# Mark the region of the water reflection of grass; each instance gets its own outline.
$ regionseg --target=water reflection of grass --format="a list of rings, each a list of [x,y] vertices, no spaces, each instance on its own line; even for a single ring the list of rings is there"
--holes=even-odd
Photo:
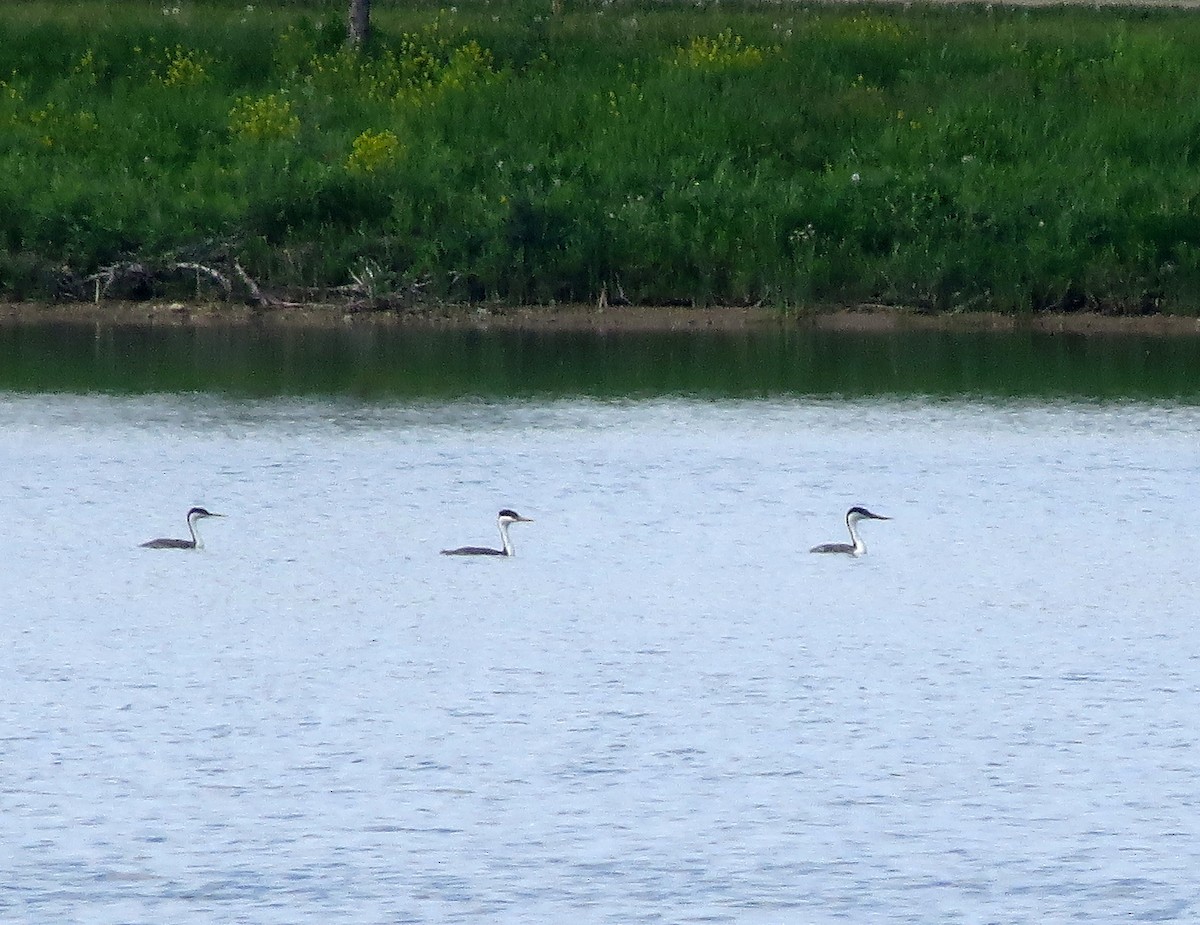
[[[745,331],[653,330],[598,333],[584,330],[443,328],[395,325],[309,326],[211,323],[201,326],[73,322],[0,324],[0,390],[24,392],[210,392],[233,396],[350,395],[365,399],[552,399],[585,395],[606,399],[683,395],[749,398],[797,395],[836,398],[937,396],[1045,400],[1170,400],[1200,405],[1200,384],[1194,372],[1200,359],[1200,340],[1194,337],[1083,336],[1030,331],[831,331],[814,328],[767,326]]]
[[[431,291],[458,298],[590,300],[619,286],[635,301],[882,301],[939,309],[1110,307],[1195,312],[1200,306],[1200,96],[1200,26],[1187,13],[1074,10],[763,8],[697,10],[662,4],[588,4],[552,18],[548,4],[381,8],[376,46],[359,58],[341,50],[343,4],[141,3],[31,3],[0,10],[0,293],[42,297],[114,260],[191,260],[233,254],[259,279],[273,285],[339,285],[367,266],[386,280],[429,277]]]

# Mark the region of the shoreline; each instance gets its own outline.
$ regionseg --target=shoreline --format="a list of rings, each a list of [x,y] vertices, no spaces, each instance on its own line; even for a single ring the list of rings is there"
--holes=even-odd
[[[0,303],[0,325],[13,326],[72,323],[105,326],[139,325],[189,327],[236,327],[323,328],[354,326],[374,326],[604,334],[689,332],[738,333],[774,328],[884,334],[903,331],[988,332],[1004,333],[1019,331],[1081,335],[1200,336],[1200,318],[1168,315],[1120,316],[1086,312],[1016,316],[991,311],[940,315],[877,305],[832,308],[791,313],[764,307],[611,306],[602,308],[582,304],[535,306],[476,305],[431,305],[402,310],[362,311],[325,303],[266,308],[218,303],[147,302],[103,302],[63,304]]]

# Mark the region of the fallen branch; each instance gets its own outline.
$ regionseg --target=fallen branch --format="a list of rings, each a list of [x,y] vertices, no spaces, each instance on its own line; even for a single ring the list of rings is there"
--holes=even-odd
[[[174,278],[176,287],[182,274],[195,274],[198,298],[202,278],[220,290],[223,299],[231,300],[244,294],[247,303],[262,308],[299,308],[308,303],[283,300],[266,292],[236,259],[223,252],[216,260],[204,263],[194,260],[166,260],[154,263],[126,262],[106,266],[82,280],[76,277],[69,284],[76,298],[86,298],[90,293],[95,303],[110,297],[125,299],[151,298]],[[424,290],[431,281],[428,277],[407,281],[393,288],[386,279],[371,268],[359,273],[351,273],[352,283],[342,286],[299,291],[291,294],[302,299],[321,301],[334,297],[345,298],[347,312],[404,311],[414,310],[423,302]]]
[[[257,284],[249,275],[241,265],[239,261],[235,258],[233,262],[233,268],[238,277],[246,287],[254,304],[263,307],[301,307],[301,303],[289,302],[278,299],[263,292]]]
[[[159,267],[149,267],[137,261],[110,265],[102,268],[96,273],[85,278],[84,282],[93,284],[93,300],[97,303],[119,284],[125,285],[148,286],[153,281],[175,272],[194,272],[198,276],[203,275],[219,286],[227,299],[232,295],[232,284],[226,276],[214,268],[195,262],[177,262]]]
[[[247,273],[241,265],[239,261],[235,259],[233,262],[233,268],[238,277],[249,291],[252,301],[258,305],[264,305],[273,304],[274,300],[269,300],[267,296],[263,293],[257,284]]]
[[[219,286],[224,293],[226,300],[232,296],[232,284],[226,276],[215,269],[202,264],[191,262],[176,262],[173,268],[185,271],[194,271],[198,276],[202,274],[207,276]]]
[[[144,284],[152,275],[141,263],[124,263],[111,265],[103,268],[95,274],[86,278],[83,282],[90,282],[94,284],[94,301],[98,303],[102,296],[106,296],[111,288],[118,282],[135,281]]]

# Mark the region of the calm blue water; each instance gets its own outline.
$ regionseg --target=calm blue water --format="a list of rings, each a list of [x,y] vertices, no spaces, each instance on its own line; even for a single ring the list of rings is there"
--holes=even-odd
[[[1200,408],[1163,403],[769,400],[386,402],[0,394],[0,679],[0,920],[26,923],[771,922],[925,922],[1194,921],[1200,914],[1200,749],[1200,585],[1196,578],[1195,488],[1200,467]],[[507,505],[537,520],[514,527],[515,559],[461,560],[436,555],[443,546],[495,542],[494,512]],[[843,511],[858,502],[895,519],[863,526],[870,554],[859,560],[807,555],[811,544],[844,538]],[[141,540],[187,533],[182,514],[195,503],[228,515],[204,524],[205,551],[139,550]]]

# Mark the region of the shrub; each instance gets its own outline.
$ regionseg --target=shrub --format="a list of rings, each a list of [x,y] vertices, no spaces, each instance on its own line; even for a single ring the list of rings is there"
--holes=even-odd
[[[370,175],[392,166],[397,162],[403,151],[402,145],[396,135],[390,131],[375,132],[367,129],[354,139],[351,152],[346,162],[346,169],[352,173]]]
[[[235,103],[229,114],[230,129],[237,137],[256,142],[294,139],[300,130],[300,118],[294,113],[291,101],[276,94],[270,94],[263,97],[240,97]]]

